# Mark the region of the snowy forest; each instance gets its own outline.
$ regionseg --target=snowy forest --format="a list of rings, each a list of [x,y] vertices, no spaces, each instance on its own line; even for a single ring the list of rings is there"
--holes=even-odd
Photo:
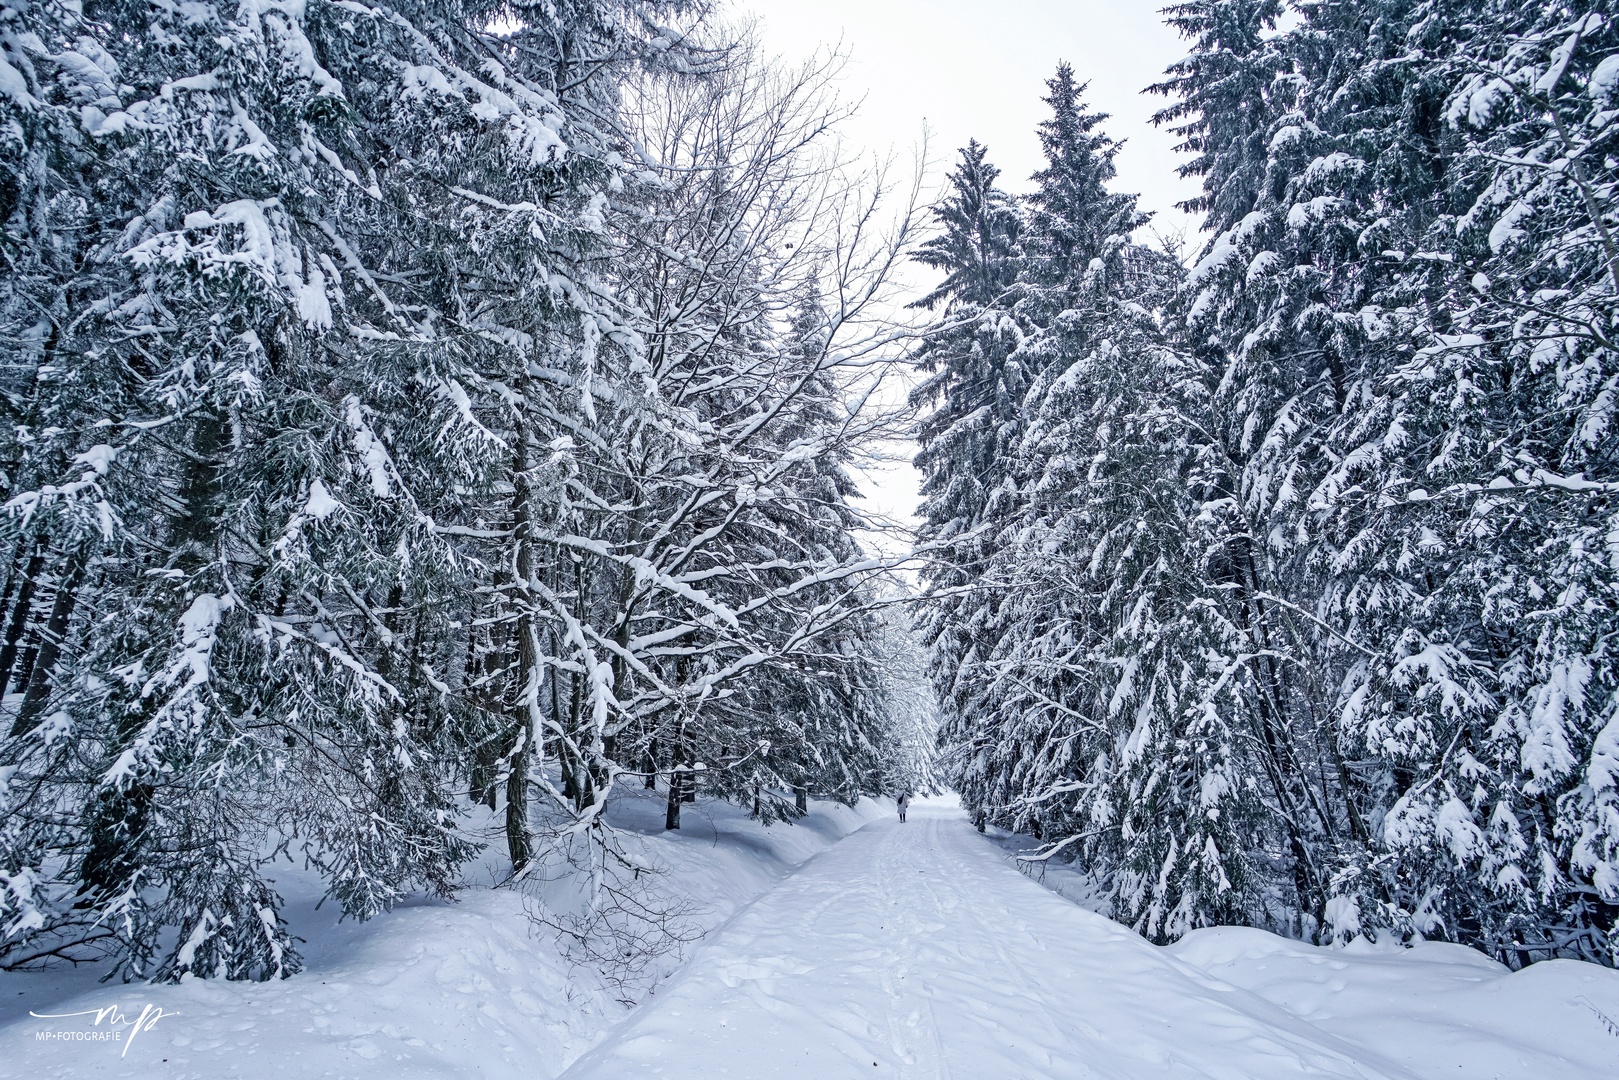
[[[610,949],[661,949],[681,935],[607,813],[610,800],[657,798],[669,832],[703,799],[786,830],[820,802],[953,790],[977,827],[1034,836],[1024,867],[1078,867],[1117,920],[1158,945],[1212,925],[1256,927],[1313,944],[1446,939],[1518,968],[1556,957],[1614,965],[1619,944],[1619,623],[1619,16],[1587,0],[1195,0],[1163,12],[1190,50],[1151,88],[1197,182],[1202,235],[1161,233],[1114,176],[1127,136],[1087,103],[1087,73],[1060,64],[1046,84],[1042,167],[1027,194],[1008,194],[985,142],[962,147],[942,183],[842,144],[841,54],[786,64],[702,0],[12,0],[0,25],[0,969],[97,960],[125,980],[279,980],[304,968],[275,867],[310,868],[341,915],[363,922],[421,896],[454,897],[492,846],[509,886],[565,868],[608,901]],[[923,478],[915,536],[870,508],[861,471],[901,444]]]
[[[1552,956],[1613,963],[1619,898],[1619,683],[1613,657],[1619,561],[1616,185],[1619,160],[1619,26],[1605,4],[1451,0],[1197,0],[1166,11],[1191,48],[1153,88],[1203,190],[1192,206],[1208,234],[1187,251],[1153,242],[1132,197],[1109,187],[1118,150],[1069,69],[1055,73],[1040,135],[1047,162],[1028,198],[1005,196],[983,146],[965,149],[920,258],[946,276],[920,303],[934,313],[918,386],[927,596],[921,615],[944,717],[946,774],[978,816],[1046,839],[1045,858],[1078,857],[1107,891],[1114,918],[1161,942],[1206,925],[1247,924],[1320,943],[1368,932],[1466,942],[1515,967]]]
[[[514,877],[548,844],[582,838],[612,859],[600,812],[617,787],[663,784],[669,829],[696,794],[747,801],[767,821],[802,814],[808,796],[851,801],[902,783],[922,748],[891,725],[920,722],[892,559],[866,551],[846,460],[897,423],[897,410],[858,406],[879,387],[893,328],[872,314],[908,244],[909,220],[880,213],[890,192],[826,148],[828,65],[781,71],[697,24],[695,4],[606,0],[547,3],[90,3],[44,0],[5,9],[3,19],[3,343],[5,610],[0,678],[9,684],[0,855],[0,958],[9,965],[111,950],[131,978],[269,978],[298,971],[300,959],[263,869],[278,856],[313,862],[344,914],[365,920],[415,892],[450,894],[477,849],[457,826],[472,806],[499,809]],[[566,821],[541,838],[529,813],[539,805]]]

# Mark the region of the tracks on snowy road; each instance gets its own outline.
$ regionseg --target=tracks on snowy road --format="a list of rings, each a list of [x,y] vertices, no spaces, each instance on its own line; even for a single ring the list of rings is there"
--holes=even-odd
[[[814,1080],[864,1076],[964,1080],[1196,1077],[1248,1080],[1301,1076],[1407,1080],[1409,1072],[1314,1027],[1258,997],[1199,972],[1119,926],[1069,903],[1021,875],[956,812],[916,807],[909,823],[873,822],[813,859],[715,933],[681,972],[563,1075],[565,1080],[793,1077]]]

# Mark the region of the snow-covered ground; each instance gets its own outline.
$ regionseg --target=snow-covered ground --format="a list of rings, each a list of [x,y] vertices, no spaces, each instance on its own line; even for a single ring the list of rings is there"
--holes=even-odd
[[[808,864],[724,927],[670,985],[564,1075],[567,1080],[616,1080],[623,1077],[1066,1077],[1432,1077],[1499,1078],[1610,1077],[1619,1066],[1619,1040],[1592,1010],[1619,1017],[1619,974],[1587,964],[1547,964],[1513,975],[1469,949],[1439,945],[1380,951],[1316,949],[1253,930],[1204,930],[1165,950],[1037,885],[969,827],[958,809],[919,804],[909,824],[874,822]]]
[[[614,989],[575,969],[559,955],[556,934],[528,917],[534,900],[510,889],[467,888],[457,902],[424,901],[363,924],[339,921],[331,903],[315,911],[321,889],[313,876],[284,866],[275,874],[294,932],[303,938],[308,970],[290,979],[267,984],[193,980],[177,986],[99,984],[100,970],[0,975],[0,1078],[274,1078],[397,1080],[449,1077],[538,1080],[555,1076],[626,1014]],[[685,807],[680,832],[663,833],[664,798],[631,791],[613,802],[610,818],[618,827],[645,834],[645,854],[665,868],[659,887],[702,906],[694,921],[711,929],[826,847],[887,810],[866,799],[855,809],[818,801],[799,824],[760,828],[740,807],[706,803]],[[116,1004],[131,1022],[150,1004],[165,1014],[146,1030],[115,1043],[38,1038],[37,1032],[106,1032],[115,1018],[36,1019],[28,1013],[75,1013]],[[480,873],[486,880],[506,869],[493,859]]]
[[[660,834],[661,801],[634,795],[615,808],[614,819],[646,834],[645,849],[667,866],[666,888],[707,902],[710,932],[685,965],[628,1015],[608,988],[570,974],[551,936],[533,927],[516,892],[473,888],[459,904],[421,904],[364,925],[336,924],[303,896],[292,908],[311,964],[309,972],[273,985],[194,982],[175,987],[95,985],[93,972],[0,976],[0,1076],[278,1077],[289,1068],[309,1078],[517,1077],[616,1080],[625,1077],[952,1077],[958,1080],[1052,1077],[1320,1077],[1578,1080],[1619,1075],[1619,972],[1572,962],[1541,963],[1516,974],[1461,946],[1315,948],[1249,929],[1203,930],[1162,949],[1028,879],[947,800],[918,803],[905,826],[871,801],[854,810],[821,803],[803,824],[760,829],[734,807],[689,808],[680,834]],[[117,1002],[134,1015],[150,1003],[168,1014],[128,1045],[38,1040],[38,1030],[96,1030],[89,1018],[43,1022],[26,1014],[94,1009]]]
[[[1375,948],[1359,939],[1343,949],[1318,948],[1249,928],[1215,928],[1195,931],[1166,951],[1222,982],[1259,996],[1323,1031],[1375,1052],[1423,1078],[1594,1078],[1619,1076],[1619,976],[1614,971],[1575,961],[1543,961],[1515,974],[1474,950],[1449,943],[1424,943],[1411,948]]]

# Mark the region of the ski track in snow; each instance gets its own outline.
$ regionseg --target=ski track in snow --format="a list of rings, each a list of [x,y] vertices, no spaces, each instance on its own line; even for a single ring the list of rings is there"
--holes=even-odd
[[[734,918],[659,993],[563,1075],[566,1080],[619,1080],[626,1077],[900,1077],[909,1080],[993,1080],[999,1078],[1293,1077],[1411,1078],[1407,1069],[1332,1035],[1251,993],[1214,978],[1102,917],[1077,907],[1024,877],[971,829],[960,812],[916,808],[910,823],[874,822],[815,858]]]

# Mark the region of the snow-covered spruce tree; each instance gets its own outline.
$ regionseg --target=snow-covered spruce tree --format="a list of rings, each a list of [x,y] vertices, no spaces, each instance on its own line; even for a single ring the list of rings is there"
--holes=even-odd
[[[1164,8],[1165,21],[1195,45],[1191,53],[1168,68],[1165,81],[1149,88],[1149,92],[1170,95],[1174,100],[1154,117],[1155,124],[1171,124],[1170,130],[1185,140],[1177,149],[1195,156],[1179,168],[1180,175],[1202,179],[1203,194],[1181,205],[1182,210],[1206,213],[1206,228],[1225,228],[1248,212],[1264,184],[1267,132],[1272,117],[1268,101],[1280,78],[1288,84],[1285,57],[1274,43],[1274,30],[1284,10],[1283,0],[1192,0]]]
[[[1422,235],[1431,225],[1443,150],[1432,76],[1404,46],[1409,13],[1394,5],[1312,5],[1297,30],[1266,39],[1257,32],[1277,9],[1217,2],[1181,6],[1172,18],[1198,45],[1159,89],[1182,98],[1158,119],[1178,122],[1204,181],[1207,224],[1215,235],[1188,277],[1177,330],[1195,373],[1176,402],[1198,447],[1199,467],[1188,473],[1189,493],[1198,505],[1197,575],[1182,604],[1208,612],[1215,634],[1201,646],[1224,666],[1219,693],[1206,704],[1237,737],[1235,768],[1263,807],[1249,868],[1261,876],[1240,917],[1305,933],[1353,912],[1339,897],[1344,874],[1370,857],[1376,815],[1366,797],[1379,780],[1337,726],[1335,699],[1346,671],[1368,646],[1356,623],[1333,625],[1346,559],[1371,550],[1363,518],[1339,518],[1347,533],[1326,536],[1324,502],[1349,485],[1328,478],[1355,448],[1334,446],[1334,433],[1367,417],[1365,393],[1388,371],[1373,304],[1399,277],[1367,254],[1369,245],[1391,244],[1430,252],[1445,241]]]
[[[1348,34],[1324,43],[1324,24],[1275,38],[1261,32],[1277,18],[1280,5],[1219,1],[1175,7],[1171,18],[1197,45],[1157,89],[1181,98],[1157,118],[1177,125],[1195,159],[1183,170],[1203,177],[1205,225],[1216,234],[1186,279],[1175,331],[1190,366],[1170,406],[1180,414],[1195,466],[1183,474],[1195,511],[1185,554],[1194,568],[1178,606],[1203,613],[1207,634],[1186,642],[1185,658],[1201,657],[1213,676],[1184,707],[1206,710],[1208,723],[1227,733],[1223,780],[1210,776],[1212,790],[1242,784],[1247,805],[1263,807],[1258,822],[1225,868],[1229,880],[1246,879],[1248,893],[1227,903],[1244,920],[1304,933],[1324,917],[1340,860],[1365,838],[1364,824],[1348,804],[1346,763],[1331,730],[1326,703],[1336,691],[1333,661],[1338,641],[1309,620],[1318,594],[1308,551],[1290,517],[1311,483],[1320,428],[1342,413],[1356,366],[1355,335],[1335,319],[1332,306],[1355,288],[1340,267],[1356,258],[1356,229],[1341,218],[1375,210],[1354,205],[1376,185],[1343,154],[1319,152],[1329,121],[1316,104],[1357,116],[1360,142],[1390,137],[1389,100],[1400,101],[1400,79],[1366,76],[1367,43]],[[1345,91],[1336,99],[1315,92],[1325,82]]]
[[[1214,235],[1173,311],[1171,349],[1150,321],[1034,317],[1013,362],[1039,373],[1014,422],[1025,431],[1001,504],[1022,509],[1022,529],[1004,526],[977,582],[1012,597],[974,627],[986,661],[966,687],[978,720],[956,763],[972,801],[1079,846],[1114,887],[1115,911],[1158,937],[1208,921],[1249,921],[1322,936],[1384,926],[1478,942],[1513,961],[1562,952],[1603,957],[1612,914],[1600,883],[1612,862],[1604,665],[1590,628],[1606,609],[1603,572],[1589,556],[1603,503],[1603,334],[1605,191],[1593,163],[1604,145],[1604,25],[1571,10],[1505,5],[1480,13],[1435,3],[1309,5],[1296,31],[1264,37],[1280,6],[1216,1],[1181,6],[1171,14],[1197,45],[1161,88],[1181,98],[1160,116],[1188,136]],[[1039,295],[1033,266],[1008,293]]]
[[[1181,313],[1187,353],[1204,366],[1202,508],[1207,609],[1224,621],[1230,692],[1214,703],[1254,751],[1243,769],[1263,798],[1280,907],[1251,907],[1244,917],[1262,922],[1295,910],[1300,932],[1329,936],[1382,927],[1473,942],[1512,962],[1569,954],[1611,961],[1611,785],[1602,733],[1610,715],[1608,664],[1595,626],[1610,607],[1607,563],[1590,555],[1606,511],[1605,305],[1613,285],[1606,254],[1604,62],[1612,29],[1577,6],[1350,3],[1303,6],[1298,28],[1248,47],[1271,75],[1242,112],[1223,99],[1242,51],[1209,36],[1171,87],[1198,108],[1176,111],[1200,156],[1214,236],[1189,278]],[[1191,5],[1205,29],[1231,25],[1234,4]]]
[[[1414,204],[1405,231],[1376,244],[1393,282],[1374,310],[1388,355],[1378,389],[1334,435],[1342,463],[1324,482],[1320,501],[1346,550],[1337,589],[1346,610],[1337,625],[1371,650],[1344,678],[1343,738],[1378,761],[1374,798],[1362,813],[1380,823],[1378,853],[1345,891],[1358,899],[1362,918],[1477,943],[1512,963],[1561,954],[1614,963],[1614,921],[1619,912],[1619,863],[1615,862],[1614,673],[1603,636],[1615,604],[1615,569],[1604,538],[1613,532],[1612,337],[1616,295],[1610,86],[1619,67],[1617,27],[1599,5],[1498,4],[1482,8],[1422,4],[1410,12],[1408,37],[1427,53],[1422,85],[1434,100],[1436,214]]]
[[[1018,302],[1036,326],[1055,329],[1046,336],[1051,345],[1083,345],[1084,332],[1074,317],[1088,312],[1094,302],[1097,271],[1110,274],[1115,295],[1143,270],[1144,254],[1130,246],[1131,234],[1149,219],[1136,209],[1136,196],[1109,191],[1108,184],[1116,175],[1114,159],[1121,147],[1099,129],[1109,115],[1090,110],[1082,100],[1088,84],[1076,84],[1072,67],[1063,61],[1046,85],[1050,95],[1042,100],[1052,112],[1037,128],[1047,165],[1032,176],[1035,187],[1025,201],[1029,208],[1021,277],[1026,289]],[[1063,326],[1052,327],[1061,318]]]
[[[947,726],[947,758],[969,803],[1008,827],[1026,828],[1053,841],[1045,856],[1082,854],[1112,888],[1116,914],[1153,937],[1176,936],[1191,925],[1239,918],[1262,875],[1247,873],[1252,806],[1232,764],[1234,732],[1201,702],[1221,686],[1223,667],[1205,663],[1206,641],[1219,633],[1197,604],[1199,540],[1186,480],[1201,464],[1187,431],[1186,400],[1199,401],[1194,368],[1171,347],[1156,318],[1180,278],[1175,260],[1131,243],[1129,233],[1143,223],[1131,196],[1108,192],[1115,146],[1095,129],[1103,118],[1085,111],[1066,65],[1049,84],[1053,118],[1041,127],[1049,166],[1036,175],[1016,308],[1033,330],[1012,358],[1036,373],[1018,408],[1019,431],[1004,461],[1014,514],[984,575],[1003,591],[993,640],[984,648],[975,677],[977,724],[969,741]]]
[[[621,170],[610,146],[617,74],[632,63],[684,62],[680,36],[650,21],[680,6],[643,3],[357,5],[341,3],[159,5],[42,3],[5,11],[4,289],[7,527],[16,602],[7,616],[7,641],[33,645],[22,697],[7,715],[3,922],[8,964],[112,938],[126,976],[274,977],[299,965],[262,862],[276,844],[314,859],[346,913],[364,918],[413,888],[448,889],[470,848],[451,829],[456,735],[467,713],[434,663],[489,564],[465,547],[514,473],[512,440],[485,421],[538,352],[569,336],[588,341],[596,300],[584,262],[598,244],[602,202]]]
[[[917,630],[929,652],[929,669],[942,709],[941,744],[956,760],[946,768],[969,809],[983,807],[989,783],[989,760],[981,752],[989,719],[980,702],[986,681],[982,663],[998,635],[1000,592],[987,576],[991,560],[1001,543],[1000,529],[1011,516],[1008,464],[1030,375],[1013,357],[1033,328],[1019,323],[1012,312],[1019,294],[1024,210],[995,184],[1000,172],[987,161],[987,148],[972,140],[949,177],[946,195],[932,210],[936,234],[920,247],[915,260],[945,276],[938,286],[913,305],[939,313],[916,352],[917,365],[926,375],[910,396],[913,407],[929,410],[918,423],[916,467],[923,473],[917,552],[925,561],[920,575],[924,586]]]

